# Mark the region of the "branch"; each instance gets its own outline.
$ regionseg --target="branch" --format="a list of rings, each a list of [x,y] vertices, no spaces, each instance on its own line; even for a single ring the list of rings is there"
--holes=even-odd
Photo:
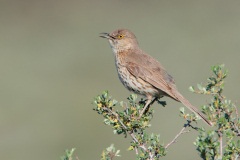
[[[180,131],[174,138],[174,139],[165,146],[165,150],[166,149],[171,145],[172,145],[172,144],[177,142],[177,138],[182,134],[190,132],[190,130],[185,131],[186,128],[190,126],[190,123],[189,120],[187,124],[184,124],[184,126]]]
[[[139,147],[143,149],[144,151],[149,153],[150,159],[148,160],[154,160],[154,156],[152,152],[149,152],[145,145],[140,145]]]
[[[238,114],[238,110],[235,104],[234,106],[236,114],[236,118],[238,119],[239,115]]]
[[[235,129],[237,133],[237,136],[240,136],[240,131],[236,124],[239,118],[237,106],[236,108],[236,105],[234,105],[236,117],[236,123],[233,124],[233,126]]]
[[[138,150],[135,146],[135,152],[137,156],[138,154]]]
[[[219,157],[220,155],[219,159],[222,159],[223,153],[223,141],[222,137],[223,139],[222,134],[220,130],[218,131],[219,141],[219,155],[220,153]]]
[[[140,148],[142,148],[145,152],[149,152],[150,159],[148,160],[153,160],[154,156],[154,155],[153,153],[148,151],[148,150],[144,144],[140,145],[137,139],[133,133],[128,131],[127,132],[132,138],[135,142],[136,143],[138,143]],[[124,129],[127,130],[127,128],[124,124],[120,119],[117,113],[114,112],[110,109],[106,107],[104,107],[102,108],[108,111],[108,112],[115,116]],[[138,153],[137,148],[135,148],[135,151],[137,155]]]

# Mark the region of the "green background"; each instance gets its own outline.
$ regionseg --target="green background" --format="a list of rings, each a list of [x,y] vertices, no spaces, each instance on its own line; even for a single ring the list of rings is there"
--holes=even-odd
[[[93,98],[104,90],[109,90],[111,95],[119,101],[125,101],[130,93],[124,88],[118,79],[115,68],[113,55],[107,41],[98,37],[100,32],[110,32],[118,28],[128,28],[135,33],[142,49],[160,61],[174,78],[180,92],[194,104],[198,106],[207,103],[208,97],[195,95],[188,91],[188,87],[197,83],[205,82],[210,73],[210,66],[224,63],[229,72],[225,91],[225,95],[234,101],[239,100],[240,58],[240,0],[203,0],[199,1],[189,0],[94,0],[0,0],[0,159],[9,160],[51,160],[58,159],[63,154],[65,149],[73,147],[77,148],[76,153],[81,160],[98,160],[102,150],[112,143],[121,151],[122,159],[130,160],[135,158],[134,152],[126,152],[130,139],[126,139],[122,136],[114,135],[111,128],[103,124],[103,118],[92,110],[92,104]],[[150,132],[161,134],[161,141],[167,144],[181,128],[184,121],[179,116],[179,109],[182,105],[168,98],[164,98],[168,104],[166,109],[154,104],[155,115]],[[193,131],[179,138],[178,142],[170,147],[167,157],[162,158],[167,160],[178,159],[191,160],[198,156],[193,145],[197,133]]]

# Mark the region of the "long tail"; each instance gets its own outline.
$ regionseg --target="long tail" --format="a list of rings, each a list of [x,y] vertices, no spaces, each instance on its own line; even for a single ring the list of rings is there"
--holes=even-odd
[[[190,110],[201,117],[205,123],[206,122],[209,126],[213,126],[212,122],[208,120],[202,112],[201,112],[194,106],[185,98],[177,91],[177,94],[176,91],[174,95],[177,97],[178,101],[179,101],[183,104]]]

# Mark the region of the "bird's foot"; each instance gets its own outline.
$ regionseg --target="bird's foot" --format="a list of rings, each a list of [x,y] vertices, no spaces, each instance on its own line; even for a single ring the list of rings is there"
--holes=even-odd
[[[162,105],[164,108],[167,104],[166,101],[160,101],[160,99],[157,99],[158,104]]]

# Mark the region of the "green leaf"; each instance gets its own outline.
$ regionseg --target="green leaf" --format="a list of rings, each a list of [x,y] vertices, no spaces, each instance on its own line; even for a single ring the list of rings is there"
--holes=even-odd
[[[201,92],[203,88],[201,84],[197,84],[198,89],[199,89]]]
[[[182,107],[179,109],[181,114],[184,114],[185,113],[185,109],[186,108]]]
[[[74,152],[75,150],[75,148],[70,149],[72,150],[67,150],[69,149],[65,150],[65,155],[61,157],[61,160],[71,160]]]
[[[189,91],[194,92],[195,92],[194,88],[195,87],[191,86],[189,87]]]

